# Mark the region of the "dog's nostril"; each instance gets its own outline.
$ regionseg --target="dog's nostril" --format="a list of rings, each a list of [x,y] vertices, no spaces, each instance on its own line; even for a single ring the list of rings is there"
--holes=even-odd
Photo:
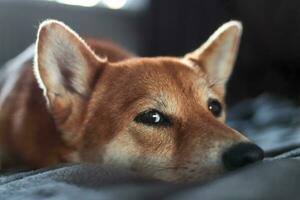
[[[233,145],[235,146],[229,148],[223,155],[223,161],[224,165],[227,170],[232,170],[236,169],[263,159],[264,158],[264,154],[263,150],[256,145],[251,143],[240,143],[236,145]]]

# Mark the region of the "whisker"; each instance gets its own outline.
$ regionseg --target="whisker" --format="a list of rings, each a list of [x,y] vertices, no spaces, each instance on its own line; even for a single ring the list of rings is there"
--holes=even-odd
[[[188,169],[188,167],[182,166],[161,166],[150,164],[149,164],[145,167],[154,169],[158,171],[171,170],[186,169]]]

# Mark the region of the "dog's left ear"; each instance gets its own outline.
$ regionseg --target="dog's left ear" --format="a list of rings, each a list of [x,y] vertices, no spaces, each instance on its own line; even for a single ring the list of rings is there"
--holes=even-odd
[[[221,26],[218,30],[213,33],[213,34],[201,47],[194,51],[185,55],[184,59],[188,59],[193,62],[200,67],[202,67],[205,73],[207,73],[209,79],[225,84],[229,78],[231,74],[235,61],[239,45],[239,43],[242,31],[242,26],[240,22],[236,21],[230,21]]]
[[[81,117],[93,90],[97,78],[103,70],[106,61],[98,57],[83,40],[80,36],[67,26],[61,22],[54,20],[46,20],[40,25],[36,44],[35,61],[34,68],[35,76],[40,86],[43,90],[47,103],[47,105],[58,126],[62,129],[66,127],[67,122],[75,124],[71,127],[79,126],[82,121]],[[78,130],[69,130],[69,129],[64,132],[78,132]]]

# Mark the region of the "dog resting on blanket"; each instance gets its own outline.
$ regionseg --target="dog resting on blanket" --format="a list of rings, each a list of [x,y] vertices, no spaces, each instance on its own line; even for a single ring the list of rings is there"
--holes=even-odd
[[[34,55],[20,62],[12,62],[1,72],[0,87],[0,142],[2,167],[6,168],[21,163],[37,168],[64,162],[93,162],[120,167],[136,171],[146,176],[174,182],[201,180],[208,180],[226,171],[238,168],[262,159],[264,154],[261,149],[247,140],[244,136],[224,124],[225,116],[224,96],[226,83],[232,71],[238,48],[242,28],[240,22],[230,21],[222,26],[198,49],[181,57],[136,57],[110,43],[96,40],[84,40],[63,23],[53,20],[47,20],[40,25]]]

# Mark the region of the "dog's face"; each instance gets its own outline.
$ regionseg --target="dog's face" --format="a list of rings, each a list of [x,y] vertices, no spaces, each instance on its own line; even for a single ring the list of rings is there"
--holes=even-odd
[[[35,74],[45,94],[49,108],[66,142],[75,148],[73,155],[69,155],[69,159],[75,161],[92,161],[119,166],[135,170],[149,176],[169,181],[180,181],[205,180],[223,172],[228,166],[228,162],[224,164],[224,155],[233,145],[248,141],[244,136],[224,124],[225,116],[225,108],[224,101],[225,85],[231,73],[239,43],[241,31],[241,25],[237,22],[230,22],[224,25],[212,35],[208,41],[197,50],[181,58],[169,57],[145,58],[134,58],[114,63],[96,56],[78,35],[61,23],[54,21],[47,21],[42,24],[39,31],[35,62]]]

